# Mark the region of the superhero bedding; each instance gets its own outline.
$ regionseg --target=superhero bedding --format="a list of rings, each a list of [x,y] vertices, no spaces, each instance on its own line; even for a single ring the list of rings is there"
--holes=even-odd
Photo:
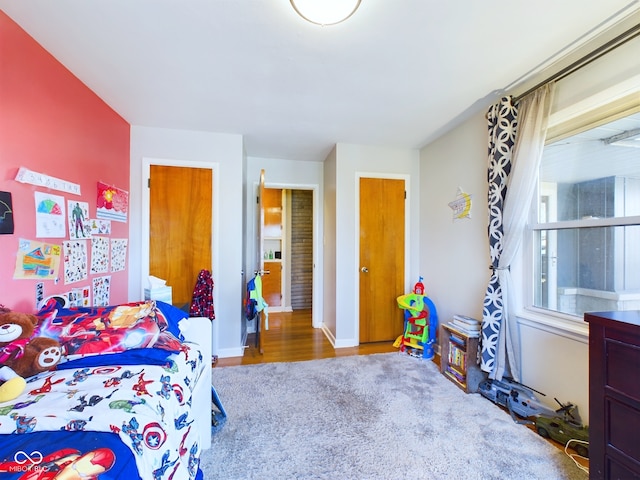
[[[211,338],[210,320],[206,318],[187,318],[182,311],[161,302],[148,302],[97,308],[61,309],[52,301],[37,314],[41,321],[40,334],[58,339],[66,355],[55,371],[44,372],[28,379],[25,391],[16,399],[0,404],[0,478],[25,480],[62,478],[69,479],[200,479],[199,459],[201,451],[210,447],[211,421],[211,344],[197,344],[194,339]]]

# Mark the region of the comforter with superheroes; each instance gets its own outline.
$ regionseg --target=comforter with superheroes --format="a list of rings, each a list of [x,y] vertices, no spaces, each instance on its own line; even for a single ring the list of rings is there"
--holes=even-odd
[[[0,478],[27,480],[64,478],[69,479],[148,479],[161,480],[202,478],[199,468],[200,438],[191,413],[192,391],[202,371],[203,357],[195,344],[183,343],[179,353],[173,353],[157,364],[108,364],[103,356],[93,357],[84,365],[42,373],[30,378],[24,392],[14,400],[0,404]]]

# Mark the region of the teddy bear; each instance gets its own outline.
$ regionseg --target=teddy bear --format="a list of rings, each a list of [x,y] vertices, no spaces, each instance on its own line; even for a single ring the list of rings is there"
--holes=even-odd
[[[0,312],[0,382],[5,382],[0,385],[0,402],[11,400],[19,396],[26,387],[25,379],[38,373],[52,369],[60,362],[62,355],[62,349],[58,341],[52,338],[38,336],[36,332],[38,320],[35,315],[10,311]]]

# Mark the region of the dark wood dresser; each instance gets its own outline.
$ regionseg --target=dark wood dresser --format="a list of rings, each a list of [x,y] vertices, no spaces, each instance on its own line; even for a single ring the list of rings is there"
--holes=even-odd
[[[585,313],[585,321],[589,323],[589,433],[590,479],[640,479],[640,311]]]

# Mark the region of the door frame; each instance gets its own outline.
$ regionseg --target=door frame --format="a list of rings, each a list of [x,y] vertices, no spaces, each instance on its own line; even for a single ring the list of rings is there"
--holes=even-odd
[[[314,184],[282,183],[265,181],[265,188],[296,190],[308,190],[312,191],[313,199],[313,229],[312,246],[313,250],[312,255],[313,266],[312,281],[312,328],[322,328],[323,320],[323,290],[322,273],[321,268],[323,260],[321,256],[321,249],[319,243],[321,239],[320,230],[320,216],[321,208],[319,204],[319,198],[320,184]],[[259,183],[255,181],[253,189],[255,193],[259,187]],[[253,208],[253,219],[256,215],[255,208],[255,202],[252,202]],[[255,243],[252,247],[254,253],[258,247]],[[268,169],[266,171],[266,179],[269,175]],[[255,238],[255,234],[251,237]],[[250,254],[249,258],[253,258]]]
[[[406,196],[405,201],[405,226],[404,263],[404,291],[408,294],[410,287],[411,243],[411,230],[410,228],[411,208],[410,174],[400,174],[373,172],[363,172],[357,171],[355,175],[355,181],[354,185],[355,193],[355,218],[354,227],[355,251],[353,269],[354,273],[355,311],[360,312],[360,298],[359,294],[360,284],[360,178],[373,178],[395,180],[404,180]],[[354,323],[355,338],[359,344],[360,333],[359,316],[355,314]]]
[[[219,217],[218,207],[220,203],[218,197],[220,190],[219,186],[220,166],[218,162],[209,162],[187,161],[172,159],[165,159],[142,157],[142,180],[140,188],[142,192],[141,259],[141,267],[140,271],[141,279],[141,298],[144,298],[144,289],[148,282],[149,275],[150,231],[150,194],[148,186],[148,180],[150,176],[151,165],[167,166],[181,168],[200,168],[212,170],[212,204],[211,209],[212,213],[211,252],[212,264],[210,268],[214,280],[219,278],[218,264],[220,264],[218,255],[219,249],[218,225]],[[217,289],[213,289],[214,306],[217,304]]]

